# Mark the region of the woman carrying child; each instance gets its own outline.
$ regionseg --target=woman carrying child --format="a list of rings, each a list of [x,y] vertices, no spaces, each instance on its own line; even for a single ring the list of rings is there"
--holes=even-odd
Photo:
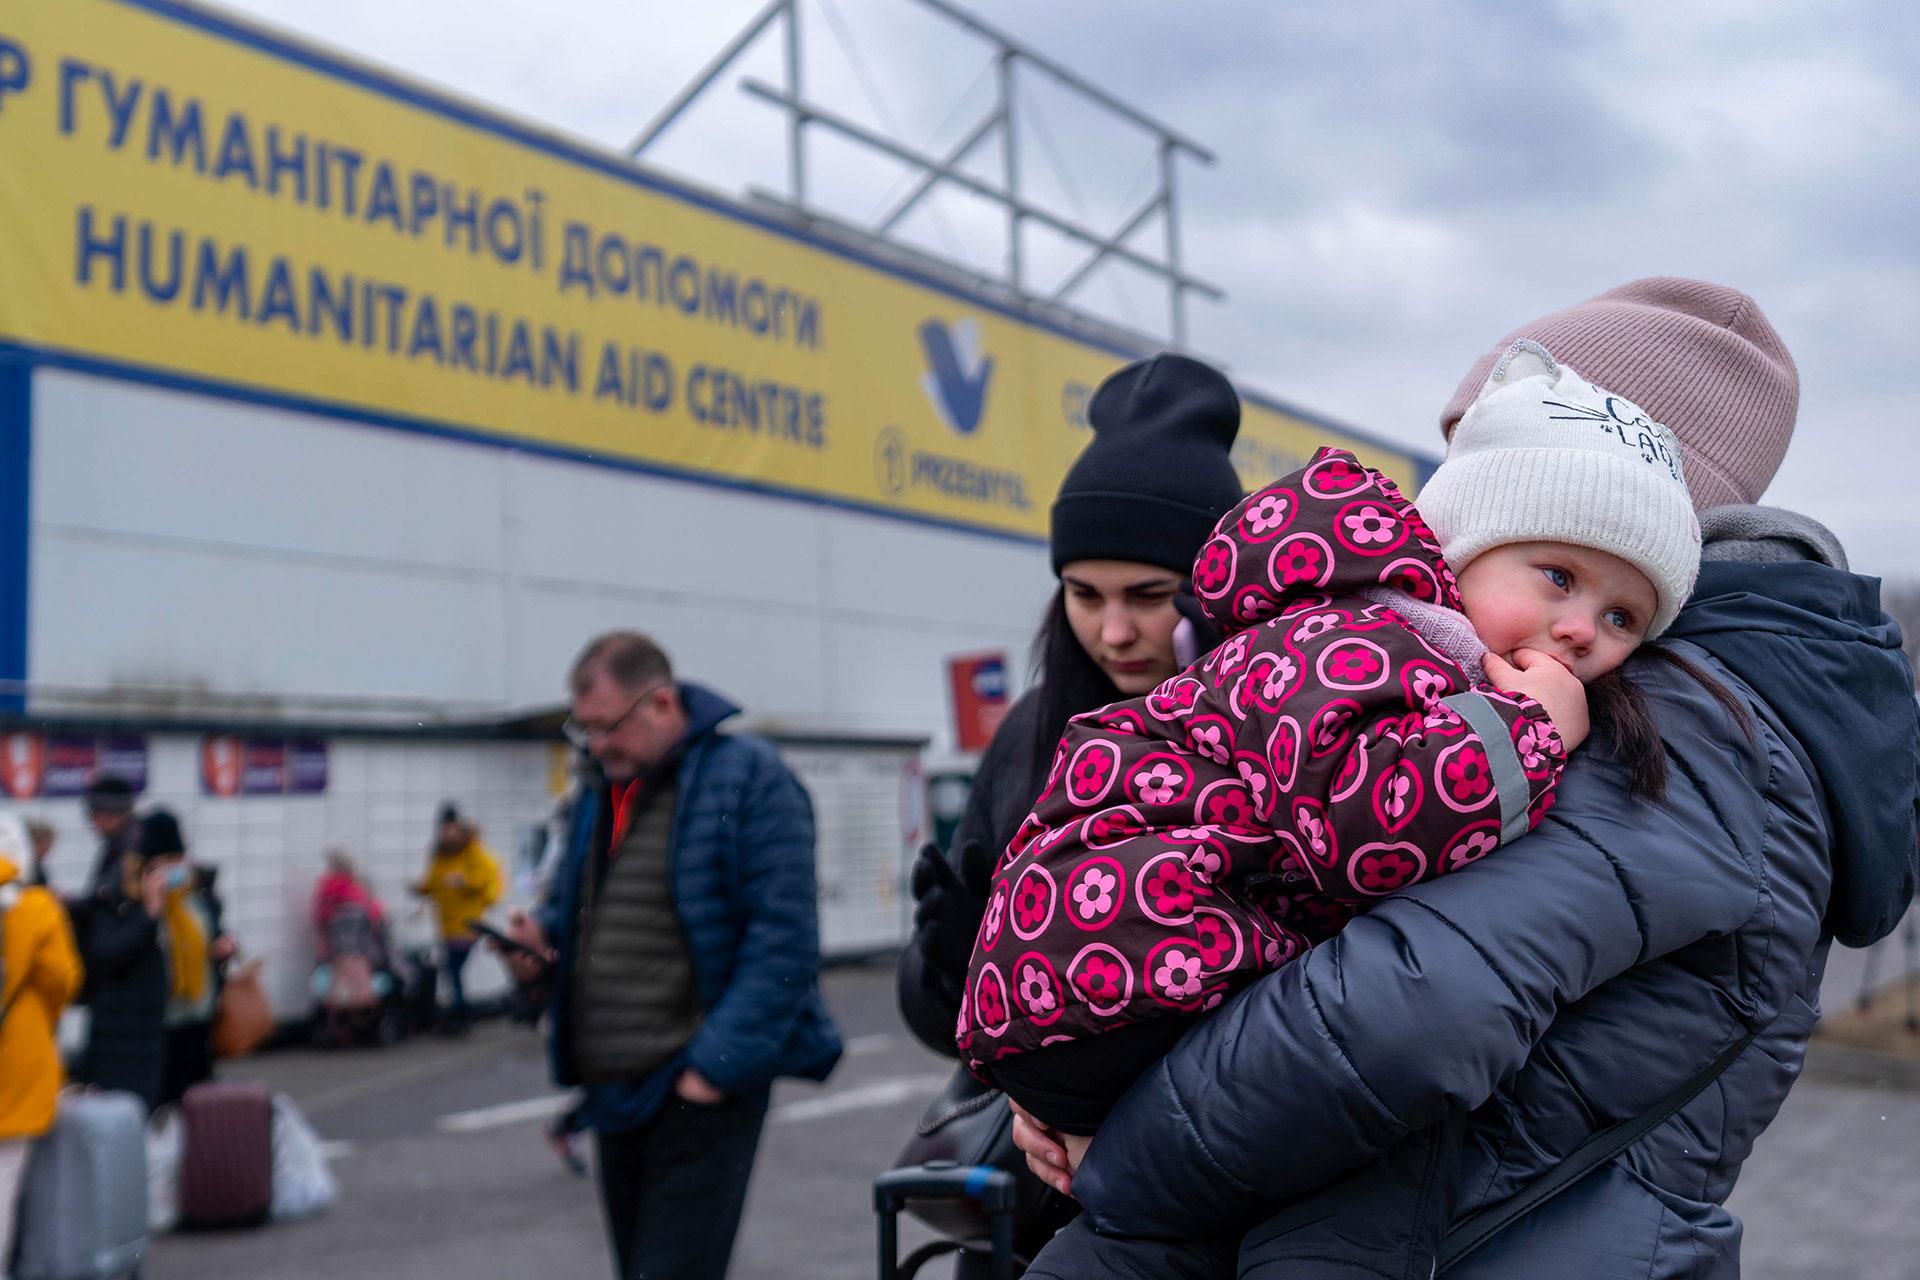
[[[1639,656],[1625,669],[1643,694],[1670,776],[1658,799],[1636,797],[1626,763],[1606,733],[1570,759],[1539,828],[1471,869],[1402,890],[1197,1024],[1115,1107],[1075,1173],[1055,1136],[1023,1122],[1018,1135],[1038,1167],[1088,1208],[1029,1275],[1399,1276],[1436,1242],[1402,1219],[1362,1212],[1425,1191],[1450,1225],[1533,1187],[1595,1133],[1642,1118],[1736,1049],[1717,1079],[1595,1170],[1523,1216],[1446,1274],[1458,1280],[1521,1276],[1737,1277],[1741,1224],[1722,1206],[1743,1162],[1799,1074],[1830,942],[1864,945],[1888,932],[1912,899],[1920,728],[1897,630],[1878,608],[1877,582],[1850,574],[1833,537],[1807,518],[1752,505],[1777,469],[1792,431],[1798,382],[1785,346],[1747,295],[1700,281],[1659,278],[1637,281],[1521,327],[1483,360],[1446,414],[1451,427],[1514,338],[1532,338],[1674,430],[1705,536],[1699,584],[1660,645],[1705,670],[1711,682]],[[1464,1115],[1464,1138],[1452,1177],[1415,1156],[1443,1121]],[[1207,1256],[1177,1241],[1225,1246]]]

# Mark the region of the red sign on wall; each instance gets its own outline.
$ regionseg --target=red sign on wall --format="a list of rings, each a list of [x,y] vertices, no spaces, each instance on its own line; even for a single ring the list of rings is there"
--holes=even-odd
[[[14,799],[73,797],[81,795],[96,775],[113,774],[125,779],[137,794],[146,788],[148,762],[147,745],[144,737],[100,737],[42,733],[24,730],[0,734],[0,792]]]
[[[203,794],[220,797],[247,795],[312,795],[325,793],[327,780],[327,747],[322,740],[249,739],[230,735],[210,735],[203,740],[201,751],[201,781]]]
[[[954,656],[947,660],[954,717],[956,742],[962,752],[980,752],[986,749],[1007,710],[1007,686],[1004,652],[993,652]]]

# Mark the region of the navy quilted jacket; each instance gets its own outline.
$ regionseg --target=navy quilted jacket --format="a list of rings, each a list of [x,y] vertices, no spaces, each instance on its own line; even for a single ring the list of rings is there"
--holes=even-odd
[[[823,1080],[838,1060],[843,1045],[818,989],[818,943],[812,807],[805,790],[764,738],[715,732],[740,709],[703,687],[684,683],[678,686],[690,721],[677,777],[670,869],[674,905],[690,950],[702,1013],[701,1025],[685,1047],[643,1080],[587,1087],[584,1120],[597,1131],[619,1132],[645,1125],[665,1101],[679,1072],[689,1066],[729,1096],[752,1094],[782,1075]],[[583,883],[594,833],[601,830],[609,797],[603,785],[574,813],[569,846],[540,922],[557,953],[548,1051],[556,1083],[578,1084],[571,1057],[570,993]]]
[[[1124,1098],[1096,1139],[1074,1187],[1102,1231],[1203,1239],[1241,1230],[1273,1205],[1329,1183],[1450,1113],[1471,1112],[1463,1171],[1452,1194],[1456,1217],[1501,1200],[1541,1176],[1597,1127],[1640,1114],[1750,1028],[1759,1036],[1721,1079],[1617,1160],[1505,1232],[1449,1274],[1453,1277],[1736,1277],[1741,1224],[1722,1207],[1743,1162],[1800,1071],[1830,941],[1861,945],[1889,932],[1913,895],[1919,722],[1897,628],[1878,609],[1878,583],[1818,564],[1705,564],[1695,596],[1669,635],[1674,648],[1709,670],[1753,712],[1754,741],[1688,676],[1643,662],[1635,674],[1653,698],[1673,773],[1667,797],[1655,806],[1627,800],[1623,773],[1597,744],[1575,755],[1547,821],[1498,857],[1393,897],[1196,1028]],[[1245,1256],[1242,1275],[1295,1274]]]

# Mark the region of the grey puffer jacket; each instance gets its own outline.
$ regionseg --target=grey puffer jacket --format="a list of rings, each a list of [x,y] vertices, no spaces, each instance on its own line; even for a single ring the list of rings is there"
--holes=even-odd
[[[1530,1185],[1597,1128],[1640,1114],[1751,1028],[1759,1035],[1721,1079],[1621,1157],[1503,1233],[1449,1274],[1457,1280],[1551,1275],[1560,1278],[1737,1277],[1741,1226],[1721,1202],[1800,1071],[1830,941],[1863,945],[1890,931],[1914,893],[1920,723],[1897,627],[1878,610],[1878,582],[1810,562],[1705,564],[1695,596],[1669,634],[1672,648],[1712,674],[1752,712],[1753,737],[1689,676],[1640,659],[1633,673],[1652,698],[1673,773],[1666,798],[1654,806],[1628,800],[1624,773],[1597,742],[1578,753],[1563,778],[1556,807],[1536,832],[1472,869],[1399,894],[1202,1023],[1131,1090],[1097,1137],[1074,1186],[1100,1230],[1117,1234],[1199,1239],[1242,1230],[1273,1206],[1336,1181],[1451,1113],[1470,1112],[1462,1171],[1450,1193],[1455,1220]],[[1269,1275],[1250,1243],[1241,1275]]]

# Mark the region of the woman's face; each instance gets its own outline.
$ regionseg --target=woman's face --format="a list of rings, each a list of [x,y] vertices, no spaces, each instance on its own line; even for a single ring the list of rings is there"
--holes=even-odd
[[[1060,574],[1067,617],[1076,640],[1123,694],[1136,697],[1147,693],[1177,672],[1173,635],[1180,618],[1173,601],[1182,581],[1179,575],[1155,566],[1125,561],[1083,560],[1066,564]]]

